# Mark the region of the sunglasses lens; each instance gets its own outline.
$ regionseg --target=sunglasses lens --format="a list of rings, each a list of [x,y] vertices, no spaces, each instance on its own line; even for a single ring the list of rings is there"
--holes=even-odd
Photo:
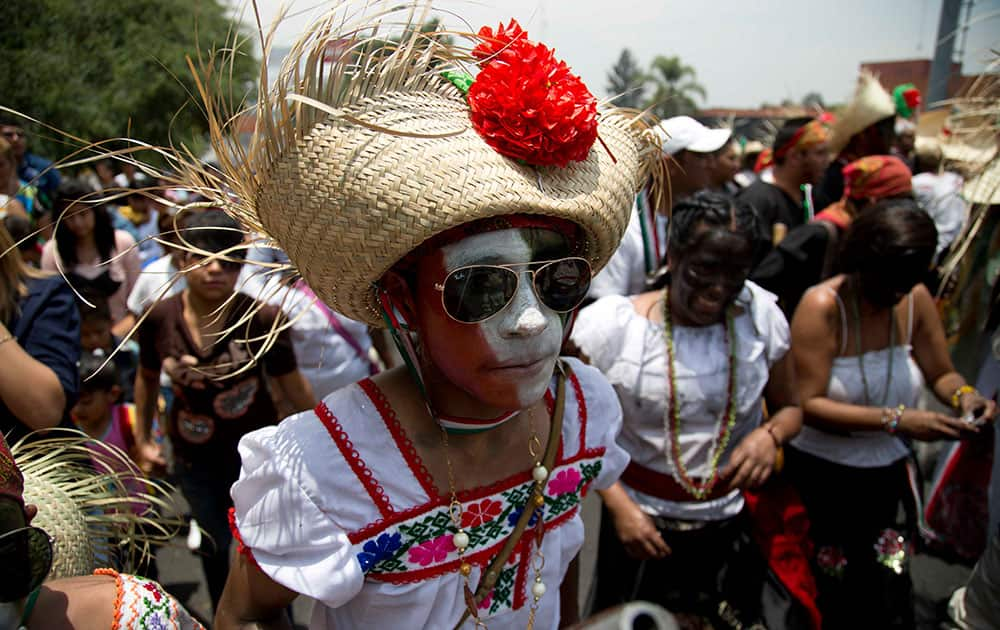
[[[537,296],[548,308],[560,313],[570,311],[580,305],[585,298],[590,287],[591,275],[591,267],[586,260],[579,258],[568,258],[549,263],[540,268],[535,274],[534,282]]]
[[[515,272],[506,268],[487,266],[477,267],[473,266],[456,270],[446,278],[443,291],[444,307],[453,318],[461,322],[474,323],[485,319],[503,309],[513,297],[517,288],[518,278]]]
[[[6,568],[0,575],[0,602],[11,602],[25,597],[42,583],[50,571],[53,558],[53,551],[49,537],[42,529],[32,527],[10,533],[0,539],[0,564]]]

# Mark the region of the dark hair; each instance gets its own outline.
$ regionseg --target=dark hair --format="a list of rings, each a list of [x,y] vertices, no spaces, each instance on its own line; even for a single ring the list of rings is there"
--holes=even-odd
[[[21,251],[30,251],[36,246],[36,239],[32,237],[32,230],[30,221],[22,216],[18,215],[8,214],[2,220],[4,225],[14,242],[17,243],[17,249]]]
[[[94,236],[97,249],[102,263],[111,258],[115,243],[115,232],[106,206],[87,201],[88,197],[92,199],[95,193],[86,183],[76,179],[67,178],[62,180],[57,189],[53,202],[53,207],[56,217],[60,217],[60,222],[55,232],[56,245],[61,259],[67,270],[77,264],[76,237],[62,222],[68,216],[66,212],[80,200],[84,200],[73,209],[73,213],[91,211],[94,215]]]
[[[183,224],[181,239],[182,243],[187,243],[196,248],[214,253],[224,251],[235,247],[243,242],[244,232],[238,223],[222,210],[210,209],[191,215]]]
[[[774,162],[777,165],[783,165],[785,158],[785,153],[778,157],[777,152],[787,144],[801,128],[815,119],[809,117],[799,117],[788,119],[779,129],[772,144],[775,153]]]
[[[76,300],[80,316],[81,323],[91,321],[105,321],[110,324],[112,320],[109,303],[107,297],[99,292],[95,289],[88,287],[81,287],[79,291],[81,299]]]
[[[22,128],[24,127],[24,123],[20,119],[9,114],[0,112],[0,126],[12,126]]]
[[[929,267],[937,246],[937,231],[933,221],[926,212],[921,209],[914,200],[896,198],[884,200],[863,210],[853,221],[843,240],[840,257],[840,270],[845,273],[864,273],[872,270],[883,269],[894,261],[904,257],[913,259],[913,264],[925,269]]]
[[[718,193],[709,191],[701,191],[678,202],[674,207],[669,221],[667,251],[675,255],[683,256],[692,242],[696,229],[701,225],[726,229],[744,237],[752,247],[755,257],[763,242],[758,216],[754,208],[747,202]]]
[[[89,352],[83,351],[77,364],[80,383],[81,392],[108,392],[115,386],[119,385],[118,373],[114,360],[108,360],[108,356],[102,351]]]

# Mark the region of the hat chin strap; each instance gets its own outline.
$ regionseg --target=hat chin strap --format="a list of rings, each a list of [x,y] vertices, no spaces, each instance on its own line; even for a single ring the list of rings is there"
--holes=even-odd
[[[388,293],[378,286],[374,285],[378,296],[379,311],[389,330],[395,346],[400,353],[409,372],[422,396],[428,413],[440,427],[450,434],[472,434],[485,432],[498,427],[519,414],[520,410],[505,412],[494,418],[480,419],[436,413],[432,406],[422,373],[418,356],[409,337],[410,328],[399,309],[394,306]]]

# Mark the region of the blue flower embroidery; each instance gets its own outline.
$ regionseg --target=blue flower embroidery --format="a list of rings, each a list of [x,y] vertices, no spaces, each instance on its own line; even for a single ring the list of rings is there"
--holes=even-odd
[[[524,507],[513,509],[508,517],[508,526],[515,527],[524,509]],[[540,510],[535,509],[530,518],[528,524],[528,528],[532,527],[536,524]]]
[[[393,557],[393,554],[401,548],[401,533],[389,534],[383,533],[374,541],[370,540],[364,544],[363,551],[357,554],[358,560],[362,568],[363,572],[367,573],[374,565],[383,560]]]

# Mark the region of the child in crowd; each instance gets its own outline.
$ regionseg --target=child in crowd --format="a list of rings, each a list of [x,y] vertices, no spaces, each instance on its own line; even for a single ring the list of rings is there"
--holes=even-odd
[[[117,383],[122,401],[134,402],[133,388],[138,364],[138,344],[132,340],[123,341],[112,334],[112,321],[109,306],[106,298],[91,291],[82,291],[81,295],[83,299],[77,303],[80,309],[81,327],[80,335],[81,349],[86,353],[101,351],[104,357],[113,354],[112,361],[116,368],[118,379]]]
[[[175,474],[193,515],[215,545],[204,545],[202,560],[213,605],[220,599],[229,567],[230,532],[227,515],[232,504],[229,489],[239,476],[240,460],[236,445],[245,433],[276,423],[281,419],[270,391],[277,386],[295,411],[314,408],[316,402],[309,384],[299,370],[287,329],[279,332],[274,343],[264,347],[264,341],[281,316],[277,308],[256,305],[251,297],[236,293],[242,255],[240,226],[221,210],[209,210],[192,216],[186,224],[187,251],[181,258],[187,284],[183,291],[155,304],[139,327],[140,367],[135,386],[139,433],[137,437],[141,469],[165,465],[159,447],[148,439],[145,432],[155,414],[161,368],[171,379],[174,396],[166,423],[172,441]],[[242,314],[255,312],[245,320]]]

